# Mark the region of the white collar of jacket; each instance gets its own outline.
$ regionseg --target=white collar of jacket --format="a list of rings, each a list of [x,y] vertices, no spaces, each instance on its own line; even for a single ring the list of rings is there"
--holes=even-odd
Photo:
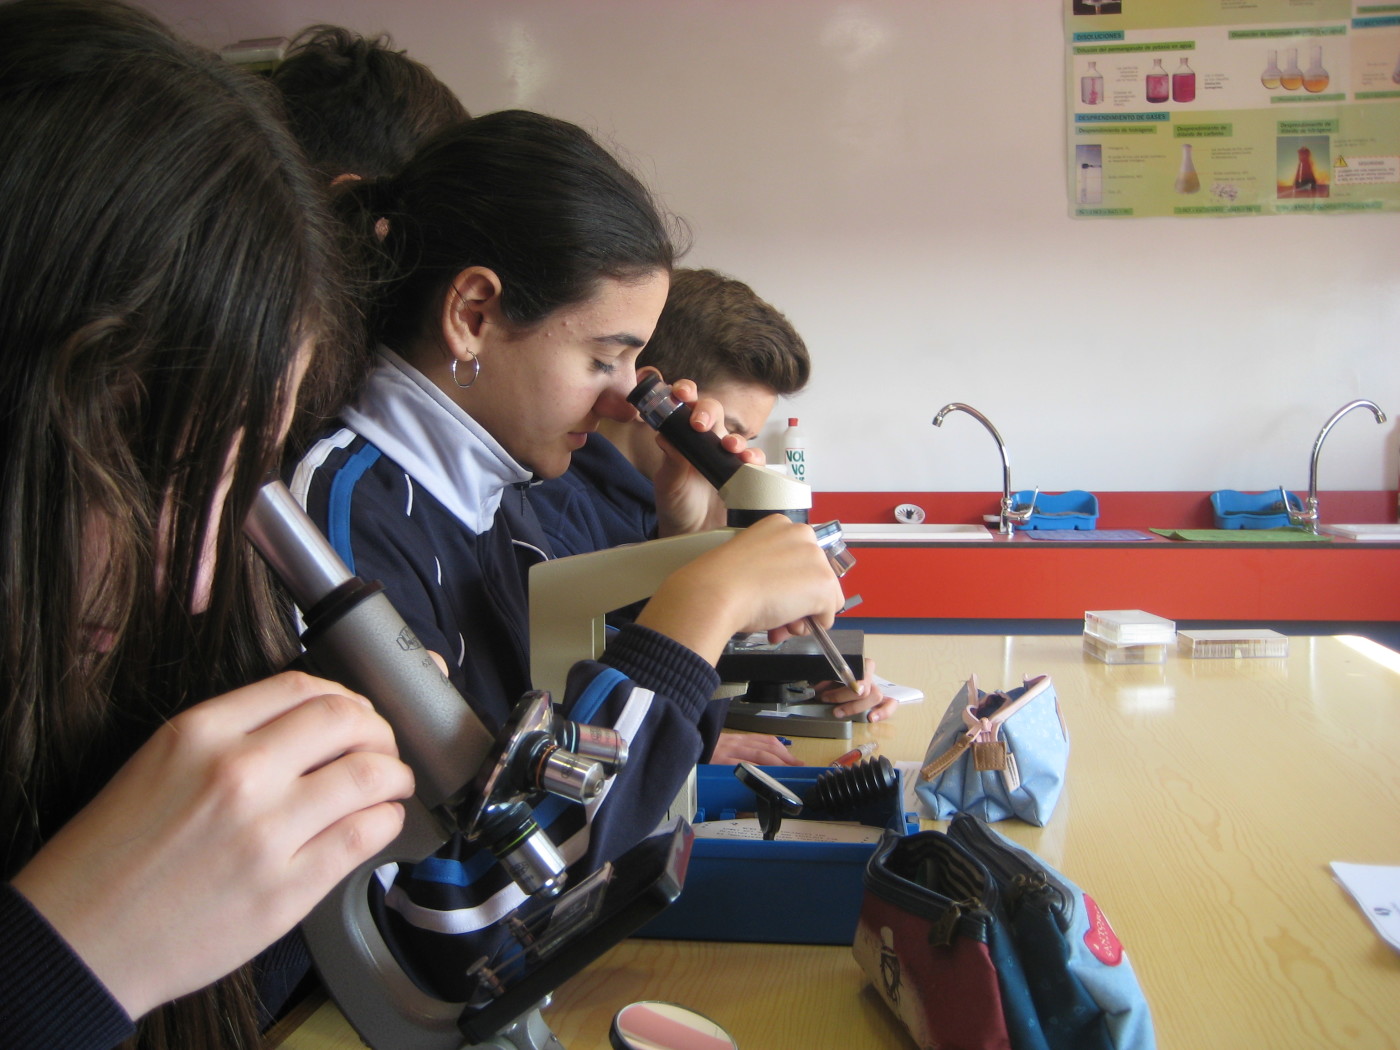
[[[531,480],[532,474],[516,462],[499,443],[430,380],[388,348],[379,347],[380,363],[371,375],[355,405],[341,413],[344,423],[392,459],[466,526],[478,535],[490,529],[506,486]]]

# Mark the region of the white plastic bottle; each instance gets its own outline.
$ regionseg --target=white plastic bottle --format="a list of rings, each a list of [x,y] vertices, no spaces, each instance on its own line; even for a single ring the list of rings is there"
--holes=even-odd
[[[784,455],[789,472],[799,481],[810,484],[811,480],[807,470],[806,451],[805,440],[799,428],[799,419],[790,416],[783,440]]]

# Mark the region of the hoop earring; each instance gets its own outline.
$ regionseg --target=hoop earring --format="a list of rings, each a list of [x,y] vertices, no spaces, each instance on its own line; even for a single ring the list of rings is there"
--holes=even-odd
[[[475,353],[468,350],[473,368],[471,379],[466,383],[460,382],[457,374],[457,370],[460,360],[454,357],[450,365],[450,372],[453,382],[458,388],[465,389],[471,388],[479,376],[481,368],[479,359]]]

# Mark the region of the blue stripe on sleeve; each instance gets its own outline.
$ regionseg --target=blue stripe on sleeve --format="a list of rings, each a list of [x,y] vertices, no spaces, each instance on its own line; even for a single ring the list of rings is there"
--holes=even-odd
[[[589,683],[569,710],[569,718],[574,721],[585,723],[590,722],[614,687],[627,677],[615,668],[606,668]]]
[[[343,467],[335,474],[330,487],[327,512],[327,538],[352,574],[355,570],[350,538],[350,520],[351,502],[355,485],[380,457],[380,450],[371,444],[366,444],[363,448],[348,459]]]
[[[469,886],[488,872],[497,860],[488,850],[483,849],[466,863],[452,858],[431,856],[410,866],[405,865],[406,874],[415,880],[462,887]],[[550,794],[532,808],[536,823],[543,829],[547,829],[577,803]]]

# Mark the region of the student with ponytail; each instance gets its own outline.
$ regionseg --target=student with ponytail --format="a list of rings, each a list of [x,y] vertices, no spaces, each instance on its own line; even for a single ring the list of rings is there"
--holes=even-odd
[[[292,488],[359,575],[378,580],[428,648],[436,650],[487,725],[499,727],[530,682],[526,575],[529,565],[550,554],[524,492],[534,479],[560,476],[603,419],[635,418],[625,396],[636,383],[634,367],[665,301],[674,254],[671,229],[640,182],[582,128],[529,111],[508,111],[481,116],[436,135],[395,177],[347,186],[344,196],[366,252],[373,373],[337,426],[311,447],[292,473]],[[735,632],[798,629],[808,613],[829,624],[843,597],[809,526],[774,515],[669,576],[637,619],[619,632],[598,661],[576,665],[563,701],[567,717],[619,729],[633,756],[597,804],[546,815],[549,831],[577,876],[617,856],[654,828],[700,756],[712,747],[723,714],[710,699],[719,681],[712,665]],[[465,997],[464,970],[504,942],[500,923],[522,900],[503,873],[459,840],[430,863],[399,871],[383,900],[383,925],[418,981],[448,999]],[[723,418],[722,405],[700,399],[692,418],[707,429]],[[749,456],[742,437],[732,435],[726,445]],[[694,401],[695,384],[681,382],[677,393]]]

